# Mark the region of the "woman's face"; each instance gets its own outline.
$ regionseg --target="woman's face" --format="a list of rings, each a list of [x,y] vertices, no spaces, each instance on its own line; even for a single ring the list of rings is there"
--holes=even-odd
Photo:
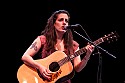
[[[67,25],[68,27],[69,19],[68,15],[64,13],[59,13],[61,14],[58,14],[57,18],[54,24],[55,27],[57,31],[66,32],[66,30],[64,29]]]

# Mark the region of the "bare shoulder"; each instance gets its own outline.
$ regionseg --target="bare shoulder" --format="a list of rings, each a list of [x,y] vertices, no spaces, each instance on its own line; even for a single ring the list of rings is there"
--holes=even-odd
[[[42,39],[43,39],[47,38],[43,35],[39,35],[38,37]]]
[[[44,35],[40,35],[39,37],[38,35],[39,41],[40,39],[41,44],[45,44],[46,40],[46,37]]]
[[[73,47],[74,51],[77,51],[79,48],[79,43],[77,41],[73,41]]]
[[[79,43],[77,41],[73,40],[73,45],[79,47]]]

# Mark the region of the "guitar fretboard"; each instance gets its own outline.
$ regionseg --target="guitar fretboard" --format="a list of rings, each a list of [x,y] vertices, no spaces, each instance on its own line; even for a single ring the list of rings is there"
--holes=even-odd
[[[57,63],[60,65],[60,66],[67,62],[72,60],[76,57],[84,53],[86,53],[86,51],[85,47],[84,47],[80,49],[73,54],[71,55],[66,55],[68,56],[64,58]],[[113,33],[112,31],[111,34],[105,35],[105,36],[100,38],[93,42],[91,43],[96,46],[103,42],[104,42],[111,39],[118,39],[116,38],[120,36],[115,32]]]

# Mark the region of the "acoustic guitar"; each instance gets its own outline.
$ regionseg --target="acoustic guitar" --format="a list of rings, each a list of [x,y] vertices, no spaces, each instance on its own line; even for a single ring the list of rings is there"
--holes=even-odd
[[[31,67],[25,64],[22,64],[18,69],[17,74],[17,78],[19,82],[20,83],[60,83],[60,81],[70,79],[74,76],[67,76],[70,75],[73,71],[73,66],[71,60],[73,60],[75,57],[80,55],[86,52],[86,51],[85,47],[84,47],[80,49],[73,54],[71,55],[66,55],[64,52],[60,51],[56,51],[52,53],[52,54],[45,58],[41,59],[39,59],[35,60],[35,61],[48,68],[50,68],[48,69],[54,73],[51,76],[51,80],[49,81],[44,79],[37,69]],[[105,36],[100,38],[93,42],[94,45],[98,45],[103,42],[115,39],[116,41],[119,36],[116,32],[111,32],[110,34],[106,35]]]

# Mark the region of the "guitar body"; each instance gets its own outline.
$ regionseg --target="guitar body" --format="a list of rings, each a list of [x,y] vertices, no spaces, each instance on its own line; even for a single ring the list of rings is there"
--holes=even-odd
[[[52,75],[52,80],[50,81],[44,80],[44,78],[43,78],[39,75],[37,70],[31,67],[24,64],[22,64],[19,68],[17,72],[17,76],[19,83],[55,83],[62,78],[69,75],[73,70],[73,67],[71,62],[69,61],[62,65],[60,67],[60,64],[59,66],[57,62],[61,60],[66,57],[68,56],[63,52],[61,51],[57,51],[53,53],[47,57],[43,59],[40,59],[36,60],[37,62],[44,66],[48,68],[53,72],[54,72],[53,77]],[[55,68],[51,68],[54,66],[55,66]]]

